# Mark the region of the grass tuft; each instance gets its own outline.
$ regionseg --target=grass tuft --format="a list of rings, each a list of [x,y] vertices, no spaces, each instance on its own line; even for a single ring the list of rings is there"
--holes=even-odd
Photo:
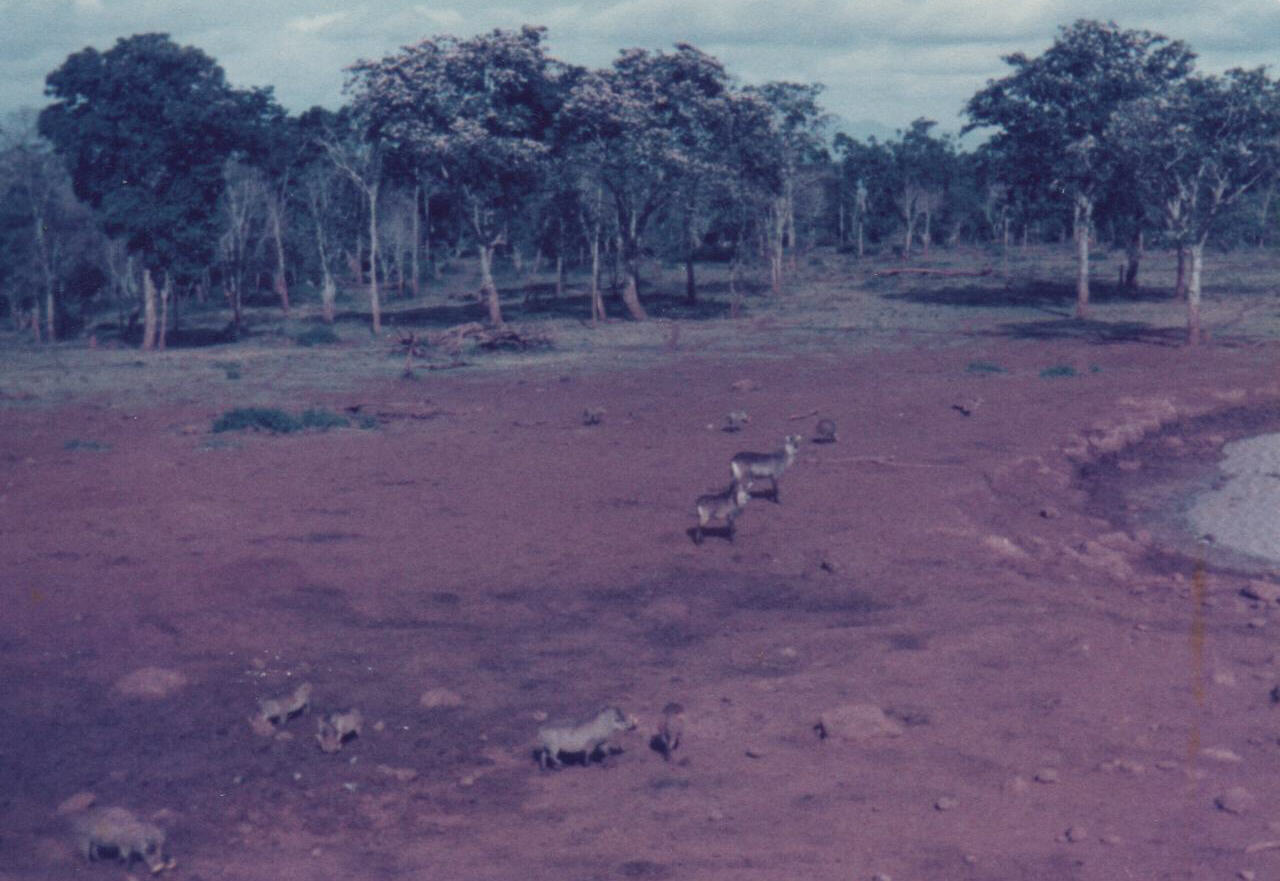
[[[1061,364],[1048,367],[1040,371],[1039,376],[1042,378],[1071,377],[1078,375],[1076,369],[1070,365]]]
[[[1008,372],[1005,368],[998,364],[992,362],[982,361],[971,361],[966,368],[966,372],[978,374],[1000,374]]]

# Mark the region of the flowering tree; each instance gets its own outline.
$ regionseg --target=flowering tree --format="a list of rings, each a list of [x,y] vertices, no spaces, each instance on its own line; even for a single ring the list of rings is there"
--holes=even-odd
[[[1165,227],[1180,251],[1190,256],[1190,272],[1185,286],[1188,311],[1188,341],[1194,345],[1200,338],[1201,282],[1204,246],[1222,215],[1248,192],[1275,179],[1280,170],[1280,84],[1259,70],[1233,70],[1222,76],[1197,76],[1188,78],[1167,94],[1140,98],[1119,109],[1108,130],[1109,141],[1122,151],[1130,167],[1142,169],[1137,182],[1145,198],[1160,207]],[[1181,258],[1178,288],[1183,286]]]
[[[562,110],[561,126],[595,164],[592,177],[606,189],[617,221],[619,244],[626,277],[622,298],[631,317],[641,320],[648,316],[639,299],[639,264],[645,232],[657,212],[679,197],[684,211],[695,211],[701,188],[724,171],[723,156],[724,140],[732,118],[732,94],[728,77],[719,61],[687,44],[678,44],[672,53],[624,50],[609,69],[585,74],[572,87]]]
[[[373,139],[390,150],[412,154],[423,168],[435,171],[460,201],[478,250],[483,292],[492,324],[504,323],[492,269],[495,251],[506,242],[512,218],[539,184],[539,172],[548,150],[544,138],[555,112],[557,65],[543,51],[544,28],[527,26],[518,31],[497,30],[465,40],[450,36],[427,39],[377,61],[361,61],[351,67],[348,89],[353,95],[352,107]]]

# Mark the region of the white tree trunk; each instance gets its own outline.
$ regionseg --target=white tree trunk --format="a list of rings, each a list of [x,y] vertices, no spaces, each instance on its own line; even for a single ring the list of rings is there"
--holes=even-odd
[[[1190,266],[1187,286],[1188,328],[1188,343],[1194,346],[1199,344],[1202,336],[1200,311],[1201,303],[1201,281],[1203,265],[1204,240],[1192,243],[1189,248]]]
[[[1074,220],[1074,231],[1077,261],[1077,276],[1076,291],[1077,295],[1076,318],[1088,318],[1090,293],[1089,278],[1090,246],[1089,242],[1093,204],[1089,197],[1078,194],[1075,201]]]
[[[144,320],[144,330],[141,348],[148,351],[156,349],[158,312],[157,305],[158,295],[150,269],[146,268],[143,272]]]

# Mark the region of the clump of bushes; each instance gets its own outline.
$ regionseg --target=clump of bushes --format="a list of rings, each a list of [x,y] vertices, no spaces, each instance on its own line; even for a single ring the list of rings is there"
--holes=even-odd
[[[214,421],[212,431],[216,433],[247,430],[264,431],[275,434],[286,434],[301,430],[303,426],[300,419],[282,410],[275,408],[248,407],[235,409],[225,412]]]
[[[247,407],[234,409],[224,413],[215,420],[212,427],[214,433],[249,430],[266,432],[274,434],[285,434],[308,430],[324,431],[329,429],[351,427],[351,420],[341,414],[321,408],[306,409],[296,416],[278,408]],[[358,419],[356,425],[362,429],[375,429],[378,424],[376,417],[365,416]]]

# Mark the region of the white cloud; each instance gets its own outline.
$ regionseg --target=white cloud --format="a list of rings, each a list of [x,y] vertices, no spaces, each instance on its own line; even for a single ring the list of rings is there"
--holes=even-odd
[[[308,34],[331,29],[336,25],[346,20],[349,16],[347,12],[338,11],[297,17],[288,21],[285,26],[287,30],[299,33]]]

